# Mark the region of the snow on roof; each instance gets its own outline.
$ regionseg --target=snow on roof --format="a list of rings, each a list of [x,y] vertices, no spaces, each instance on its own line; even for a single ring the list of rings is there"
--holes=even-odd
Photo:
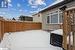
[[[40,10],[41,11],[42,11],[50,7],[63,1],[65,0],[56,0],[55,2],[48,6]]]

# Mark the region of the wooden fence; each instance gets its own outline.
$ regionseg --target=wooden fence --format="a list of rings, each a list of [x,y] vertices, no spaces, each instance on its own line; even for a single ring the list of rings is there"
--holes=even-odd
[[[32,30],[36,30],[41,29],[42,25],[41,23],[37,22],[26,22],[14,21],[6,21],[0,20],[0,39],[2,39],[2,38],[4,34],[4,33],[9,32],[15,32],[19,31]]]

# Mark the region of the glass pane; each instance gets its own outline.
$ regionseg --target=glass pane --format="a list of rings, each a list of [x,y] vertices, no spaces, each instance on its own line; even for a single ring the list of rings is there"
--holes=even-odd
[[[59,15],[59,22],[62,23],[63,23],[63,16],[61,12]]]
[[[58,23],[58,14],[54,14],[52,15],[51,16],[51,23]]]
[[[49,16],[47,16],[47,23],[49,23]]]

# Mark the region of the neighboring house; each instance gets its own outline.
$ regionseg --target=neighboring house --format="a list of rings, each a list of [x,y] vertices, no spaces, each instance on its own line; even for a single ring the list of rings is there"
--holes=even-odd
[[[67,10],[70,9],[75,8],[75,0],[67,0],[63,1],[59,2],[60,3],[53,4],[42,10],[37,14],[41,13],[42,21],[42,29],[45,30],[51,30],[60,29],[62,27],[63,21],[63,11],[61,11],[61,9],[64,10],[63,9]],[[39,19],[38,17],[37,19]],[[35,15],[35,17],[36,17],[36,16]]]
[[[17,19],[13,18],[11,19],[15,21]]]
[[[42,22],[42,17],[41,13],[39,13],[32,15],[33,17],[33,22]]]
[[[22,14],[19,18],[20,21],[33,21],[33,17],[27,16],[22,16]]]
[[[4,20],[4,18],[0,16],[0,20]]]

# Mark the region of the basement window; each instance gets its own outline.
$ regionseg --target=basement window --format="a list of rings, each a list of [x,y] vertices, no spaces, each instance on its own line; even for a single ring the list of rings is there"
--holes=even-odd
[[[51,33],[50,38],[50,44],[54,46],[61,47],[62,47],[63,36],[62,35],[54,34],[56,33]]]

